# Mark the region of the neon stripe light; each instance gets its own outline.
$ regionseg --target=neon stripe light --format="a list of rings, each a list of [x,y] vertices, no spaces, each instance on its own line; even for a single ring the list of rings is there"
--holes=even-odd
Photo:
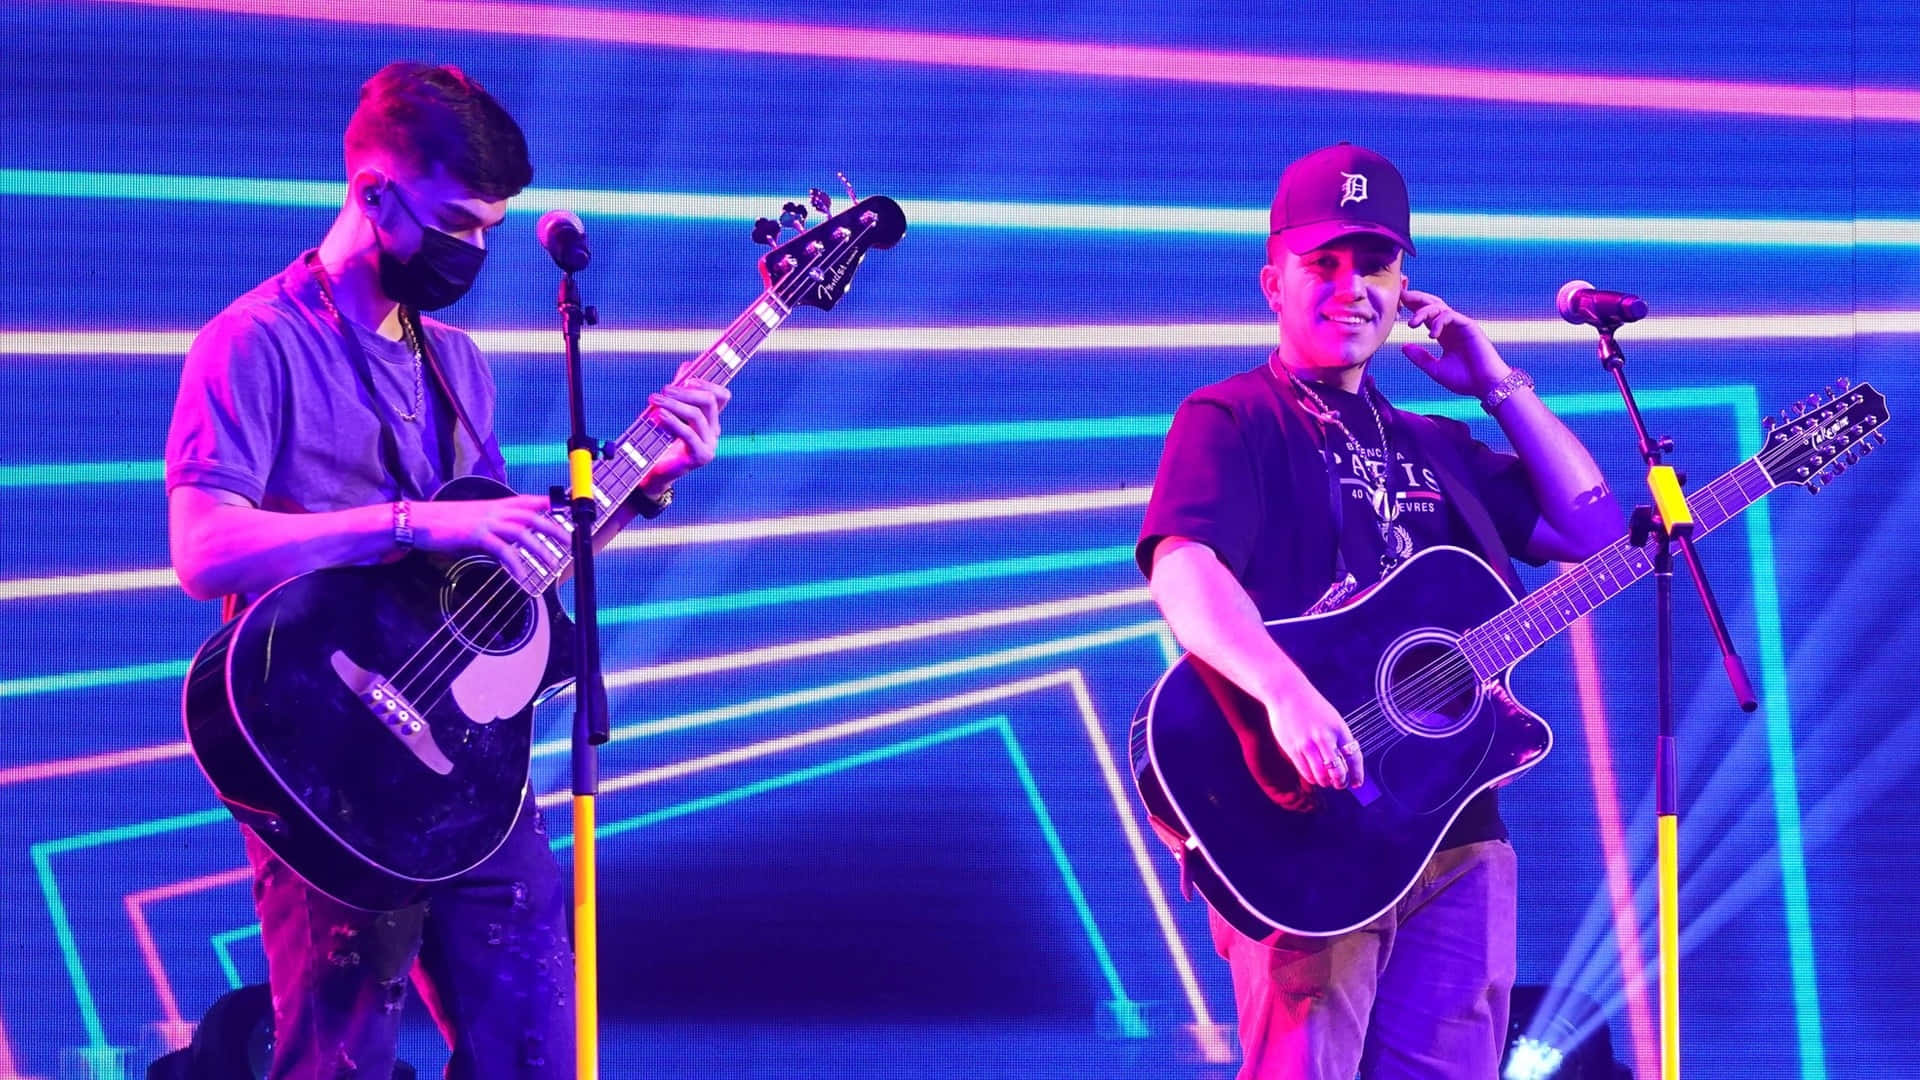
[[[901,449],[918,449],[1165,436],[1170,416],[1158,415],[1077,418],[759,433],[721,437],[718,453],[727,458],[816,453],[846,453]],[[0,465],[0,488],[109,483],[159,483],[164,477],[163,461],[150,459],[112,462]],[[170,572],[163,569],[109,572],[31,579],[43,584],[26,586],[0,580],[0,600],[146,587],[172,587]],[[512,466],[558,465],[565,460],[564,447],[542,443],[519,443],[502,447],[505,460]],[[637,454],[629,444],[622,444],[622,451]]]
[[[169,569],[140,569],[0,580],[0,602],[30,599],[43,599],[77,595],[97,595],[116,592],[178,587],[178,577]],[[14,466],[23,471],[35,468]],[[0,487],[9,486],[0,479]]]
[[[231,989],[240,989],[244,984],[231,954],[232,945],[249,937],[261,937],[262,927],[256,923],[251,925],[226,931],[213,935],[209,940]]]
[[[212,810],[154,820],[31,844],[29,851],[74,993],[91,1048],[102,1051],[109,1046],[79,953],[70,918],[51,866],[52,856],[101,845],[148,837],[171,831],[205,825],[229,819],[225,810]]]
[[[1045,352],[1270,348],[1276,331],[1270,322],[872,327],[805,327],[789,329],[760,348],[758,355],[787,354]],[[1633,339],[1642,343],[1777,340],[1836,340],[1878,335],[1920,334],[1920,311],[1846,312],[1776,315],[1698,315],[1654,316],[1631,327]],[[53,336],[39,331],[0,331],[0,355],[36,360],[62,358],[145,357],[177,363],[191,343],[193,331],[81,331]],[[596,331],[595,344],[602,354],[687,355],[696,353],[712,339],[709,330],[606,330]],[[1591,344],[1591,331],[1554,319],[1481,319],[1478,324],[1499,344]],[[482,350],[497,357],[558,355],[562,348],[549,330],[475,330],[470,334]],[[1425,332],[1398,325],[1389,338],[1390,344],[1426,343]]]
[[[879,593],[1130,563],[1133,559],[1133,545],[1115,546],[963,564],[953,566],[828,580],[611,607],[600,613],[602,625],[617,625],[724,613],[763,607],[870,595]]]
[[[1822,1014],[1820,1004],[1789,693],[1776,574],[1777,568],[1768,506],[1763,500],[1746,511],[1745,524],[1754,586],[1753,613],[1767,704],[1765,719],[1782,884],[1782,897],[1803,1080],[1827,1080]],[[1743,457],[1758,453],[1763,441],[1759,423],[1762,415],[1755,387],[1746,385],[1744,396],[1734,401],[1735,425]]]
[[[986,499],[859,510],[812,513],[739,522],[657,528],[626,532],[617,537],[607,550],[631,550],[681,546],[687,544],[737,542],[799,536],[833,534],[878,529],[998,520],[1145,506],[1149,491],[1144,487],[1103,490]]]
[[[1412,232],[1424,242],[1452,241],[1566,245],[1618,244],[1668,246],[1829,248],[1920,246],[1920,221],[1905,219],[1816,219],[1494,214],[1458,212],[1415,212]],[[902,199],[902,209],[917,230],[940,228],[1244,238],[1262,236],[1268,226],[1265,210],[1157,205]],[[257,206],[335,210],[345,198],[345,183],[263,178],[0,169],[0,195]],[[536,214],[563,207],[598,218],[735,224],[750,220],[782,201],[782,196],[649,191],[533,188],[516,197],[510,213]],[[705,348],[713,339],[690,340],[689,353]],[[763,321],[780,319],[771,309],[757,308]]]
[[[189,661],[161,661],[40,676],[34,676],[0,680],[0,699],[56,692],[67,692],[140,682],[184,678],[190,667]]]
[[[37,782],[188,757],[191,751],[187,742],[180,741],[9,767],[0,770],[0,787],[21,783]]]
[[[1659,1074],[1658,1032],[1645,993],[1646,970],[1635,903],[1632,863],[1611,750],[1611,739],[1596,638],[1591,620],[1579,619],[1567,628],[1589,766],[1604,867],[1622,976],[1626,985],[1638,988],[1626,1000],[1629,1032],[1634,1049],[1637,1075],[1652,1077]],[[1543,1008],[1535,1024],[1543,1024],[1552,1019],[1551,1010]],[[1562,564],[1561,574],[1572,568],[1570,564]]]
[[[251,870],[247,866],[172,883],[128,894],[123,900],[133,931],[134,936],[158,995],[165,1021],[175,1033],[186,1027],[146,918],[145,907],[149,904],[251,879]]]
[[[861,650],[1061,618],[1150,603],[1150,596],[1143,586],[1104,593],[943,618],[868,631],[860,631],[642,667],[619,672],[610,678],[609,687],[623,688]],[[1031,658],[1040,646],[1020,647],[1020,658]],[[1122,628],[1130,632],[1141,626]]]
[[[1119,44],[1020,39],[872,28],[765,22],[554,5],[466,0],[336,0],[321,6],[306,0],[120,0],[145,6],[361,25],[409,27],[456,35],[514,36],[655,48],[796,56],[1138,82],[1239,86],[1257,90],[1321,90],[1351,97],[1360,86],[1370,95],[1565,107],[1652,110],[1834,121],[1868,120],[1899,124],[1920,122],[1920,92],[1891,88],[1863,88],[1594,75],[1580,73],[1449,67],[1339,58],[1264,55]]]
[[[1175,944],[1182,942],[1174,916],[1149,853],[1149,847],[1136,819],[1140,807],[1123,781],[1084,678],[1076,671],[1070,687],[1109,796],[1114,805],[1137,872],[1146,888],[1158,925],[1169,946],[1176,974],[1195,1018],[1195,1029],[1204,1061],[1226,1064],[1234,1059],[1234,1050],[1217,1037],[1217,1027],[1211,1017],[1189,956]],[[1170,664],[1173,651],[1171,634],[1162,627],[1154,634]]]

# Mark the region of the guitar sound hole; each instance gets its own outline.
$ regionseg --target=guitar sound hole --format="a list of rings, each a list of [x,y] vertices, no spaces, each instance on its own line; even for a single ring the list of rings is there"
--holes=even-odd
[[[1396,725],[1411,734],[1433,737],[1449,736],[1468,724],[1480,699],[1479,679],[1451,636],[1432,632],[1406,637],[1391,649],[1382,666],[1383,684],[1380,696]]]
[[[442,616],[462,642],[475,651],[492,654],[510,654],[526,643],[536,624],[534,605],[537,601],[518,587],[490,560],[476,557],[464,560],[452,568],[441,591]]]

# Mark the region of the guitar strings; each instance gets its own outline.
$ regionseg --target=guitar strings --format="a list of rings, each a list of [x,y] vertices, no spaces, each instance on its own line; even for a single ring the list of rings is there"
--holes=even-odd
[[[414,697],[418,690],[431,689],[490,637],[501,630],[522,607],[521,601],[543,602],[545,590],[531,595],[496,561],[494,569],[468,599],[398,667],[389,682],[423,715],[436,706],[451,688],[451,678],[424,703]],[[792,296],[784,295],[780,285],[768,291],[791,311],[798,296],[813,283],[804,271],[797,269],[786,282],[794,287]],[[874,226],[862,225],[834,248],[820,256],[822,262],[839,258]],[[435,674],[432,670],[451,648],[452,658]],[[611,459],[617,471],[631,467],[618,459]],[[420,670],[408,676],[400,674],[419,662]],[[482,609],[477,617],[470,616],[470,611],[477,603]],[[496,610],[494,604],[504,596],[507,602]],[[486,624],[477,635],[472,632],[476,624]],[[657,425],[649,434],[660,434]],[[422,658],[431,646],[433,653]],[[725,369],[724,362],[712,361]]]
[[[1478,675],[1473,670],[1467,642],[1470,635],[1495,621],[1490,619],[1461,636],[1462,647],[1418,669],[1401,688],[1406,698],[1400,705],[1402,711],[1424,711],[1432,709],[1465,689],[1457,680],[1464,674]],[[1407,737],[1392,720],[1382,702],[1375,697],[1343,717],[1364,753],[1383,751]],[[1593,568],[1615,552],[1615,545],[1609,545],[1570,572],[1536,591],[1528,600],[1544,600],[1567,593],[1582,585],[1578,574],[1593,574]],[[1753,463],[1768,477],[1767,467],[1759,461],[1769,454],[1764,450],[1703,488],[1700,494],[1720,503],[1721,495],[1713,490],[1725,480],[1740,490],[1739,470]],[[1777,459],[1781,453],[1813,439],[1813,426],[1809,425],[1804,431],[1772,448],[1771,455]],[[1648,572],[1635,567],[1623,552],[1637,550],[1628,545],[1622,550],[1622,565],[1635,573],[1636,582]],[[1565,627],[1560,627],[1546,637],[1554,636]],[[1769,480],[1769,493],[1777,485]],[[1758,499],[1747,499],[1747,506]],[[1568,603],[1569,611],[1577,606]]]
[[[409,679],[409,685],[432,687],[471,654],[472,646],[461,640],[462,632],[472,640],[484,641],[500,631],[522,608],[522,597],[528,597],[538,604],[545,593],[529,594],[496,563],[496,569],[468,601],[449,618],[448,625],[457,629],[422,664],[423,670]],[[787,281],[797,286],[793,296],[784,295],[779,287],[769,290],[781,304],[791,310],[795,299],[809,284],[804,272],[796,271]],[[415,700],[416,708],[423,713],[432,709],[452,686],[450,680],[424,704]],[[827,253],[821,259],[837,258],[859,240],[856,233]],[[702,354],[714,368],[708,374],[726,373],[730,379],[733,370],[714,358],[710,351]],[[483,609],[478,618],[463,623],[468,609],[478,603]],[[449,647],[454,653],[437,674],[430,672],[431,666],[445,657]],[[437,631],[401,668],[406,669],[438,635]],[[614,458],[616,470],[626,471],[630,467],[624,462]],[[472,632],[475,623],[485,623],[484,628],[475,636]],[[507,602],[497,609],[493,603],[504,596]],[[645,435],[662,435],[657,426]],[[543,567],[540,577],[547,576]],[[411,699],[411,691],[403,691]]]

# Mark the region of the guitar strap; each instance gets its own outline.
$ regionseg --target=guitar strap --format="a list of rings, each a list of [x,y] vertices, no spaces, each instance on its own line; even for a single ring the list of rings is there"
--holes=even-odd
[[[325,303],[344,342],[350,364],[380,418],[381,430],[379,452],[389,474],[397,479],[405,477],[388,408],[374,386],[369,358],[358,335],[333,303],[331,285],[315,251],[309,251],[302,262]],[[433,383],[472,443],[475,461],[488,459],[487,443],[480,436],[459,399],[454,393],[416,311],[402,306],[399,317],[406,322],[413,341],[418,343],[422,364],[432,373]],[[230,620],[246,606],[238,595],[222,597],[222,620]],[[450,447],[442,457],[446,472],[450,472],[458,457],[457,451]],[[410,498],[427,498],[428,492],[409,493]]]

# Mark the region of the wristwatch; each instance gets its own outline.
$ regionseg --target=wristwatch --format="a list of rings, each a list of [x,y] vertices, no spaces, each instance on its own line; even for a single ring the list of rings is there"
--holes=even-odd
[[[397,548],[403,552],[411,551],[415,541],[415,534],[410,522],[411,512],[409,503],[405,500],[399,500],[391,503],[392,517],[393,541]]]
[[[1491,414],[1517,390],[1522,388],[1531,389],[1535,386],[1534,380],[1524,369],[1514,368],[1509,374],[1481,398],[1481,405],[1486,412]]]

